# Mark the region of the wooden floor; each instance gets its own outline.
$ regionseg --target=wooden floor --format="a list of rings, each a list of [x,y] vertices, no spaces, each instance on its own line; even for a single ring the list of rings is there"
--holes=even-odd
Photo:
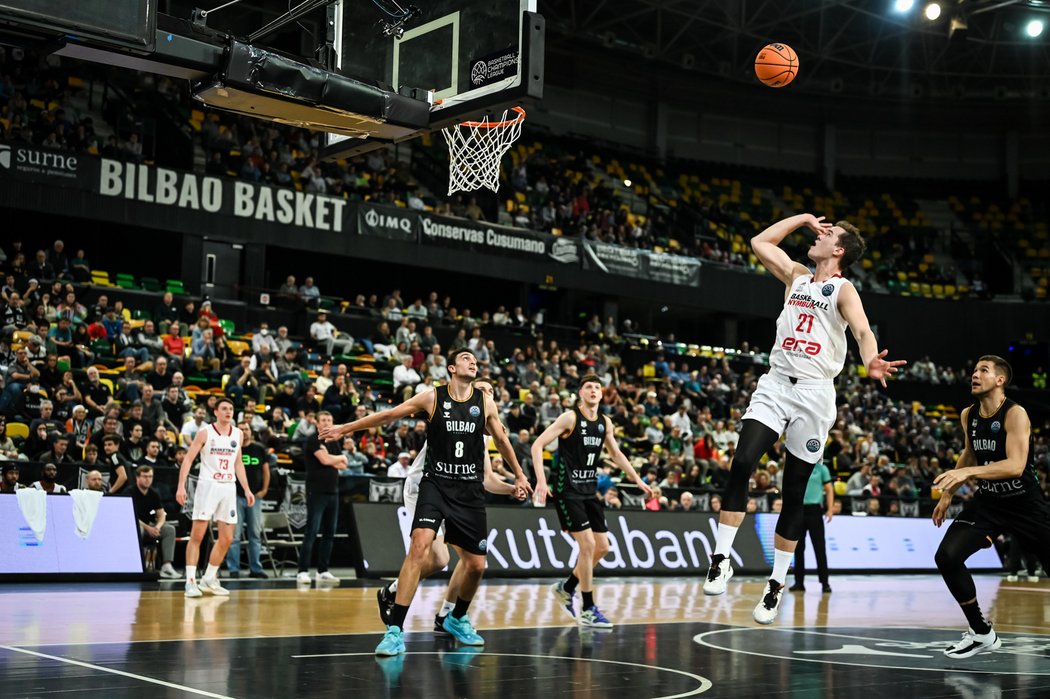
[[[423,585],[408,619],[407,656],[379,661],[372,654],[383,630],[376,612],[375,582],[347,581],[337,587],[297,588],[293,581],[230,581],[231,598],[185,599],[181,583],[7,585],[0,588],[0,697],[85,696],[103,691],[106,697],[207,696],[220,697],[461,697],[612,696],[626,692],[633,699],[652,696],[795,697],[879,696],[980,699],[1000,697],[1050,697],[1050,582],[1012,584],[992,575],[978,578],[978,596],[1005,642],[1000,651],[951,662],[939,651],[959,637],[965,621],[937,576],[882,576],[833,577],[834,593],[822,596],[814,580],[810,590],[785,597],[777,625],[759,628],[750,618],[764,582],[734,579],[726,596],[706,597],[695,579],[600,579],[595,600],[617,627],[608,633],[578,629],[547,589],[550,580],[485,582],[471,609],[471,619],[487,641],[482,651],[460,648],[430,632],[444,592],[442,580]]]

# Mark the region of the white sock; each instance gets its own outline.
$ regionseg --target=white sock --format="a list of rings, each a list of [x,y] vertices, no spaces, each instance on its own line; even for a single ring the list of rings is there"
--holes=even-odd
[[[439,616],[443,617],[448,615],[455,607],[455,603],[446,600],[442,604]]]
[[[717,530],[716,540],[715,555],[722,555],[728,557],[732,549],[733,543],[739,528],[732,526],[720,523]]]
[[[203,578],[207,580],[212,580],[216,578],[220,566],[209,564],[206,569],[206,571]]]
[[[388,584],[387,589],[390,593],[396,593],[398,586],[398,579],[394,579],[391,583]]]
[[[781,585],[785,584],[787,573],[794,556],[794,552],[788,552],[774,549],[774,563],[772,573],[770,577]]]

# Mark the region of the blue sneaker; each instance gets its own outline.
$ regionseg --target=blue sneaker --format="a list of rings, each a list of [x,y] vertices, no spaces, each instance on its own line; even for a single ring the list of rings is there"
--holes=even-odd
[[[569,613],[571,617],[576,618],[576,613],[574,607],[574,594],[567,592],[564,588],[564,581],[559,581],[549,586],[552,592],[558,600],[560,605]]]
[[[395,656],[405,652],[404,635],[402,629],[392,625],[387,627],[387,630],[382,640],[376,648],[375,654],[381,656]]]
[[[462,618],[457,619],[450,614],[446,616],[443,623],[444,629],[462,644],[470,646],[480,646],[484,645],[484,641],[476,631],[470,621],[468,615],[465,614]]]
[[[613,623],[606,618],[596,606],[592,606],[582,611],[579,618],[579,626],[600,629],[609,629],[613,628]]]

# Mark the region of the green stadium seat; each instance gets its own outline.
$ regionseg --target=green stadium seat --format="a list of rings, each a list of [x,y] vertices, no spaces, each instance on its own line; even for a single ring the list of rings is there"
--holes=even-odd
[[[234,336],[235,332],[235,325],[233,321],[226,319],[220,319],[219,324],[223,331],[226,337]]]
[[[156,293],[162,291],[162,287],[159,280],[153,277],[142,277],[140,281],[143,289],[147,291]]]
[[[182,280],[172,280],[170,279],[165,281],[165,287],[167,291],[177,295],[185,295],[186,291],[185,291]]]

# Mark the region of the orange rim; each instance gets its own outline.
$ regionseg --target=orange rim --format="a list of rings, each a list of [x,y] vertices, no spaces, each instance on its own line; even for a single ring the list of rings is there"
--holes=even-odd
[[[514,125],[521,122],[525,118],[526,114],[525,110],[519,106],[515,106],[510,110],[518,113],[516,117],[496,122],[479,121],[467,121],[459,123],[462,126],[480,128],[500,128]]]

